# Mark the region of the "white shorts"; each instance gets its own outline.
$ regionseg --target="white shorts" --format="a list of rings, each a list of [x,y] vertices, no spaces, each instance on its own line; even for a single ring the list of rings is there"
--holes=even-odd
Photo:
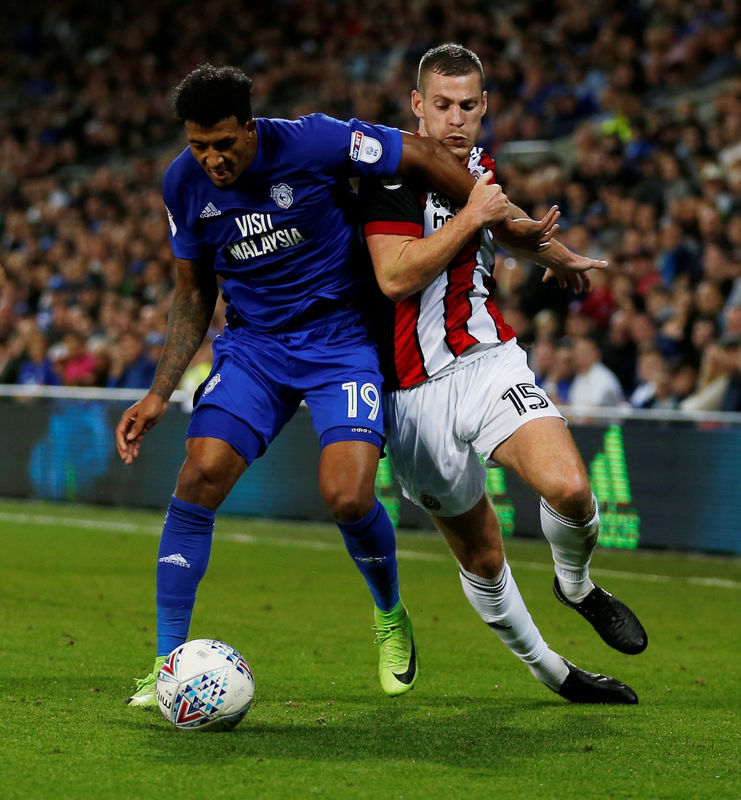
[[[526,353],[512,340],[503,344],[460,359],[457,369],[408,389],[391,392],[384,397],[387,445],[393,468],[406,498],[436,516],[456,516],[470,510],[481,498],[485,490],[486,468],[484,464],[496,447],[529,421],[544,417],[564,418],[542,390],[535,385],[535,377],[527,364]]]

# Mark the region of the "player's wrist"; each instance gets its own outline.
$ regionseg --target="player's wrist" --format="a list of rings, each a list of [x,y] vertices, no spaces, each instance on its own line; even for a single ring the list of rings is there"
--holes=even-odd
[[[491,220],[482,209],[473,204],[469,203],[461,209],[453,219],[458,220],[459,224],[465,229],[466,234],[471,235],[482,228],[491,225]]]

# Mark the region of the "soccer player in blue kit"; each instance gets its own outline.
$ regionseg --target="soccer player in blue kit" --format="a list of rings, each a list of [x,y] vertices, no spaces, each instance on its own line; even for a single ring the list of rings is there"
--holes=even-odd
[[[189,145],[165,171],[163,190],[176,266],[176,284],[163,354],[148,394],[124,412],[114,432],[120,457],[128,465],[138,456],[144,436],[165,413],[169,398],[206,334],[217,296],[219,276],[227,305],[225,333],[214,340],[213,371],[198,391],[186,438],[186,454],[164,522],[156,572],[157,656],[152,673],[137,681],[137,691],[126,701],[136,706],[156,706],[156,677],[164,657],[187,638],[197,587],[207,568],[216,511],[242,473],[267,447],[305,399],[320,442],[319,487],[350,553],[373,595],[380,682],[387,695],[400,695],[413,687],[419,672],[411,622],[399,594],[393,525],[374,493],[375,474],[384,439],[378,358],[357,307],[370,273],[358,233],[349,178],[412,172],[464,203],[475,181],[444,146],[434,140],[355,120],[343,122],[318,114],[292,121],[252,117],[249,78],[236,68],[203,65],[188,74],[174,90],[175,113],[185,126]],[[507,215],[508,201],[499,186],[478,187],[481,224],[498,225],[530,246],[546,246],[555,216],[513,225]]]

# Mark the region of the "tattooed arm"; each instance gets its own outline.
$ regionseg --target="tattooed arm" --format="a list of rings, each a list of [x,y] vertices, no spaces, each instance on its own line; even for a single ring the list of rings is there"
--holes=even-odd
[[[118,452],[125,464],[131,464],[138,455],[143,437],[159,420],[166,411],[169,399],[201,343],[204,337],[213,314],[218,292],[215,274],[211,266],[194,260],[176,259],[177,278],[174,296],[168,319],[167,337],[152,385],[147,395],[124,412],[116,428],[115,435]]]

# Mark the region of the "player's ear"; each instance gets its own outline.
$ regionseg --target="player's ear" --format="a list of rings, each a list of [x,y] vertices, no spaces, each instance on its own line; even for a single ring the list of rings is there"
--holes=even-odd
[[[411,107],[412,111],[417,118],[422,119],[424,118],[423,105],[423,97],[416,89],[412,91],[411,98]]]
[[[486,91],[482,91],[482,111],[481,116],[484,117],[487,111],[488,105],[488,96]]]

